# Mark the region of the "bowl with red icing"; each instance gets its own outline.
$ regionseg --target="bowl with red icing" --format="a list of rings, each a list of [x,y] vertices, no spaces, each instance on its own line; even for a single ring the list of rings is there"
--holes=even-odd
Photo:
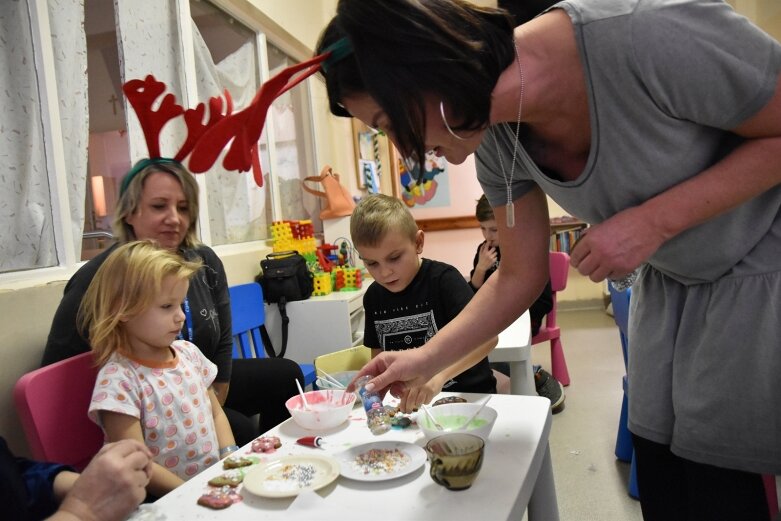
[[[354,393],[347,393],[343,390],[328,389],[305,392],[306,405],[303,401],[301,395],[294,396],[287,400],[285,404],[295,423],[308,430],[323,430],[330,429],[339,425],[346,421],[353,407],[356,397]]]

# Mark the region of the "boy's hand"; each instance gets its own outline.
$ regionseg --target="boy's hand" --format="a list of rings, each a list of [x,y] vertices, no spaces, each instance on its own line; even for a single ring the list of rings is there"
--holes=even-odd
[[[423,385],[415,387],[409,389],[402,395],[399,408],[403,412],[408,413],[418,409],[421,405],[430,403],[433,398],[440,393],[445,382],[437,375]]]
[[[487,271],[493,267],[497,259],[497,255],[496,248],[491,246],[486,242],[481,245],[479,249],[478,261],[476,268],[483,272]]]

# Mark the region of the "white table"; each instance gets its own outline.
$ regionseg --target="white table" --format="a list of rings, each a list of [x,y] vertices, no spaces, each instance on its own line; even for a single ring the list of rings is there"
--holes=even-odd
[[[537,396],[533,378],[531,358],[531,330],[529,312],[526,311],[499,335],[497,345],[488,357],[491,362],[508,362],[510,367],[511,381],[511,394]]]
[[[250,520],[321,521],[333,519],[344,520],[429,520],[521,519],[527,506],[529,521],[555,521],[559,520],[548,442],[551,420],[549,401],[539,397],[507,395],[493,395],[489,406],[495,408],[499,414],[487,444],[482,469],[473,486],[468,490],[450,491],[434,483],[429,474],[428,463],[410,475],[383,482],[355,481],[342,477],[317,492],[308,492],[295,498],[269,499],[255,496],[250,492],[239,490],[244,499],[224,510],[211,510],[196,504],[197,499],[206,489],[206,481],[224,472],[221,464],[211,467],[156,502],[150,509],[165,516],[166,521],[207,519],[224,520]],[[393,429],[382,436],[373,436],[366,427],[363,409],[357,406],[351,414],[351,419],[333,430],[315,433],[304,429],[289,420],[268,432],[282,439],[282,447],[273,454],[265,456],[269,459],[291,454],[336,453],[351,446],[373,441],[396,440],[425,445],[424,437],[416,426],[401,430]],[[295,439],[314,434],[322,435],[328,444],[322,450],[295,445]],[[470,401],[476,401],[485,395],[463,394]],[[246,453],[250,449],[246,445],[238,453]]]

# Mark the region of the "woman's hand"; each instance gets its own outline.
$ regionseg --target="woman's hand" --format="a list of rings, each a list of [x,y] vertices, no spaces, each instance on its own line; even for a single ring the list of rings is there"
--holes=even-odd
[[[350,383],[347,388],[348,392],[355,390],[355,381],[366,374],[374,377],[366,386],[368,390],[375,390],[381,394],[390,391],[393,396],[403,397],[408,389],[419,387],[426,384],[436,371],[431,368],[429,356],[426,349],[417,348],[409,350],[393,352],[383,352],[367,363]]]
[[[570,254],[570,263],[583,275],[588,276],[593,282],[599,282],[605,279],[619,279],[631,273],[651,256],[666,240],[663,234],[654,229],[653,219],[645,217],[642,207],[624,209],[600,224],[589,227],[573,247]]]

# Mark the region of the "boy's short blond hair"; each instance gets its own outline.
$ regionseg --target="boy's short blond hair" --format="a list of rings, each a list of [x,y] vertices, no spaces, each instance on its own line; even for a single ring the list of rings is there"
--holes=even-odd
[[[153,241],[130,241],[116,248],[106,259],[97,271],[85,294],[78,311],[77,320],[81,331],[89,331],[89,340],[96,363],[103,366],[113,353],[127,348],[129,342],[127,332],[122,325],[123,321],[141,314],[151,306],[161,289],[164,277],[173,276],[178,280],[187,280],[202,267],[202,263],[188,261],[175,253],[157,246]]]
[[[381,194],[375,194],[364,197],[358,204],[352,214],[350,226],[351,238],[355,246],[376,246],[385,236],[390,231],[395,231],[415,242],[418,226],[410,212],[403,202],[397,198]]]

